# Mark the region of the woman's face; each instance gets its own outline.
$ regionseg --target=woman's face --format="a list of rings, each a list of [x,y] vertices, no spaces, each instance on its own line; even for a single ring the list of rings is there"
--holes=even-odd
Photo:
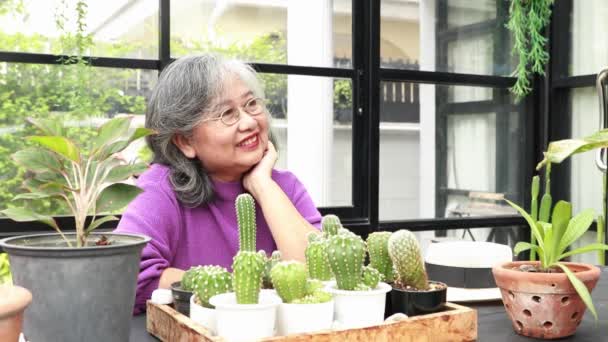
[[[212,177],[224,181],[235,181],[240,179],[244,173],[261,160],[268,143],[268,119],[266,110],[261,114],[253,116],[244,111],[245,104],[255,96],[243,81],[238,76],[233,76],[226,82],[222,96],[214,104],[212,112],[202,114],[207,118],[212,119],[218,117],[227,110],[235,110],[240,114],[237,122],[229,126],[225,124],[220,120],[212,120],[204,121],[195,128],[190,138],[179,137],[175,142],[187,158],[198,158]]]

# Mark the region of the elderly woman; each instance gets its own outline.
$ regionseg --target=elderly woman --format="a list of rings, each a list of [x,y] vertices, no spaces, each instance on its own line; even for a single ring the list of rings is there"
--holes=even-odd
[[[269,114],[265,107],[263,90],[253,69],[242,62],[225,60],[212,54],[179,58],[162,72],[148,104],[145,126],[159,132],[146,141],[154,154],[153,166],[139,177],[138,184],[144,191],[127,207],[117,228],[118,232],[145,234],[153,238],[142,252],[135,307],[135,313],[145,311],[145,302],[156,288],[169,288],[171,283],[179,280],[190,266],[212,264],[230,268],[233,257],[238,250],[238,230],[234,203],[237,195],[248,191],[257,201],[257,247],[268,252],[279,249],[284,259],[303,260],[307,233],[319,228],[321,216],[301,182],[291,172],[273,170],[278,154],[269,138]]]

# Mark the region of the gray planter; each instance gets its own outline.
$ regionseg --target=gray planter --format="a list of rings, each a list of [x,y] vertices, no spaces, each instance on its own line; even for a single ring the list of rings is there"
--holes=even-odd
[[[30,290],[33,296],[32,304],[25,312],[23,331],[27,339],[33,342],[52,341],[128,341],[132,311],[134,303],[137,277],[139,271],[140,255],[142,249],[151,238],[141,235],[106,233],[94,233],[89,236],[90,245],[95,243],[101,235],[105,235],[113,243],[108,246],[92,246],[81,248],[69,248],[58,234],[40,234],[15,237],[0,240],[0,245],[9,255],[14,283]],[[69,238],[75,240],[75,234],[65,234]]]

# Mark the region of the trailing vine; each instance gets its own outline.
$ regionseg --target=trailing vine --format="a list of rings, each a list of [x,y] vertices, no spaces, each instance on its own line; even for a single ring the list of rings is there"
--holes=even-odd
[[[512,53],[518,57],[518,64],[513,74],[518,78],[515,84],[510,90],[519,98],[526,96],[531,90],[530,77],[533,72],[544,76],[545,65],[549,59],[549,55],[545,48],[547,39],[543,34],[545,27],[549,24],[551,15],[551,6],[555,0],[512,0],[510,7],[510,16],[506,27],[511,31],[514,42]]]

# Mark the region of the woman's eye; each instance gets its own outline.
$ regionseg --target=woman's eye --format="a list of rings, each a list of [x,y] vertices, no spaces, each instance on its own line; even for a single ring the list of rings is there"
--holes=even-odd
[[[233,119],[236,115],[236,109],[232,108],[223,112],[222,117],[224,120],[228,120]]]

